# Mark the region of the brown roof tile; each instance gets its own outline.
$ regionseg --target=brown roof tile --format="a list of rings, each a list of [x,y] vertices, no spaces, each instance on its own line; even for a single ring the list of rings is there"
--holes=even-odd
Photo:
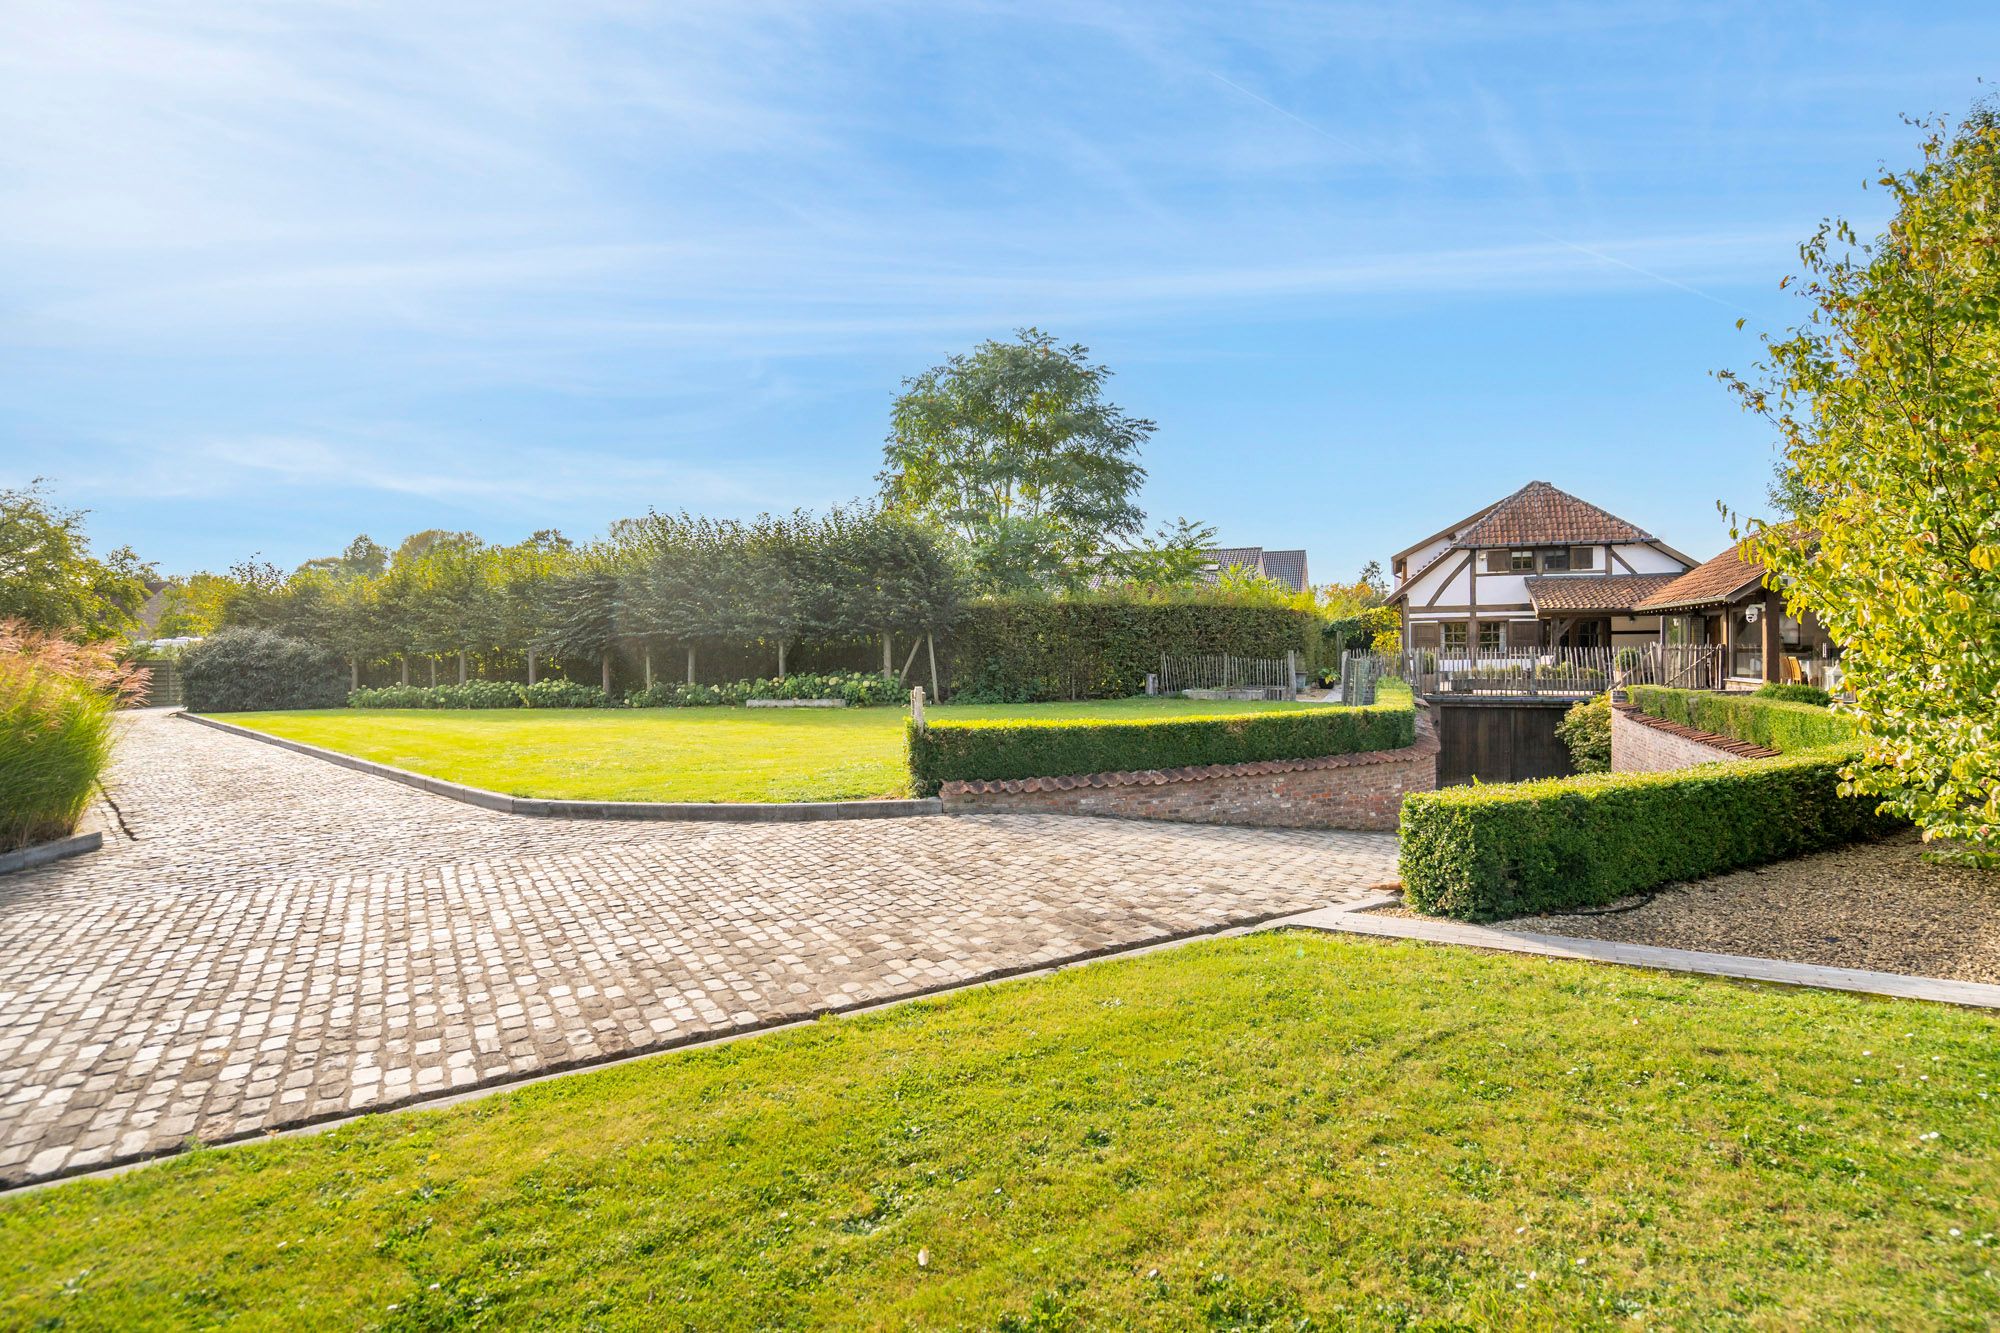
[[[1747,587],[1761,583],[1764,572],[1761,566],[1742,557],[1739,546],[1733,546],[1721,554],[1678,577],[1633,608],[1644,611],[1661,611],[1697,607],[1725,602]]]
[[[1526,590],[1537,612],[1628,612],[1681,577],[1673,574],[1648,574],[1644,575],[1534,576],[1525,579]]]
[[[1459,548],[1473,548],[1601,543],[1641,543],[1654,538],[1634,525],[1544,481],[1534,481],[1496,505],[1458,535],[1454,545]]]

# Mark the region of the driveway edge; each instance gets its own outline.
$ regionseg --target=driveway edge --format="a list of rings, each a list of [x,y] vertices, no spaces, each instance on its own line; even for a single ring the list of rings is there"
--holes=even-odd
[[[21,848],[0,855],[0,875],[26,870],[100,849],[103,840],[101,831],[90,831]]]
[[[766,803],[725,803],[589,801],[518,797],[447,781],[180,710],[173,716],[236,736],[248,738],[421,790],[428,793],[497,812],[523,816],[560,819],[764,823],[919,817],[944,814],[940,799]]]

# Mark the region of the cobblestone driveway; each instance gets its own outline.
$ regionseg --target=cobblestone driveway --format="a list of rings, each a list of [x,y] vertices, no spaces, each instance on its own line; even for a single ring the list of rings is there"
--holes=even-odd
[[[459,1089],[1276,913],[1325,906],[1393,875],[1394,838],[1387,834],[1245,830],[1034,815],[760,825],[561,822],[488,813],[249,740],[150,713],[132,716],[112,789],[133,839],[109,828],[101,853],[0,879],[0,1182],[12,1184],[171,1149],[193,1136],[212,1141]]]

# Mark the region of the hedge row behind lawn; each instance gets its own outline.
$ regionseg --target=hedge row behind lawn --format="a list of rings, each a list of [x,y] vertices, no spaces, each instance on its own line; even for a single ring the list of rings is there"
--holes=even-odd
[[[1647,889],[1887,834],[1899,824],[1876,812],[1876,801],[1840,795],[1840,769],[1860,752],[1849,720],[1806,704],[1647,687],[1630,690],[1642,712],[1781,751],[1779,758],[1724,762],[1671,772],[1604,774],[1513,784],[1460,786],[1404,798],[1400,858],[1406,903],[1418,911],[1476,921],[1601,905]]]
[[[934,797],[944,781],[999,780],[1302,758],[1397,749],[1414,743],[1414,710],[1407,689],[1385,684],[1378,704],[1355,708],[1327,706],[1221,716],[1109,722],[1080,720],[1047,721],[1017,720],[932,722],[925,728],[909,723],[908,750],[913,792]]]
[[[265,630],[233,628],[223,630],[188,648],[179,661],[184,707],[196,713],[335,708],[345,703],[350,689],[347,667],[333,654],[309,642]]]

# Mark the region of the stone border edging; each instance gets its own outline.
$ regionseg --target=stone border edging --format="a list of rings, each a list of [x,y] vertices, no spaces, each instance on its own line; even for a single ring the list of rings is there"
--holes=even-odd
[[[1002,794],[1161,785],[1240,776],[1265,776],[1285,773],[1326,770],[1402,762],[1436,754],[1440,744],[1433,731],[1420,718],[1413,744],[1391,750],[1364,751],[1306,758],[1205,765],[1162,770],[1111,771],[1088,774],[989,780],[952,780],[940,784],[940,796]]]
[[[943,815],[940,799],[766,803],[595,801],[518,797],[444,780],[180,710],[172,716],[231,734],[269,744],[456,801],[507,814],[546,818],[712,822],[779,823]]]
[[[1506,930],[1453,921],[1373,916],[1368,909],[1401,904],[1399,898],[1387,896],[1292,917],[1285,925],[1352,934],[1450,944],[1581,961],[1589,961],[2000,1010],[2000,985],[1811,964],[1782,960]]]
[[[1634,723],[1687,740],[1741,759],[1761,759],[1780,757],[1778,751],[1715,733],[1710,733],[1646,713],[1632,703],[1612,705],[1614,709]]]
[[[90,831],[21,848],[0,855],[0,875],[26,870],[100,849],[104,840],[100,831]]]

